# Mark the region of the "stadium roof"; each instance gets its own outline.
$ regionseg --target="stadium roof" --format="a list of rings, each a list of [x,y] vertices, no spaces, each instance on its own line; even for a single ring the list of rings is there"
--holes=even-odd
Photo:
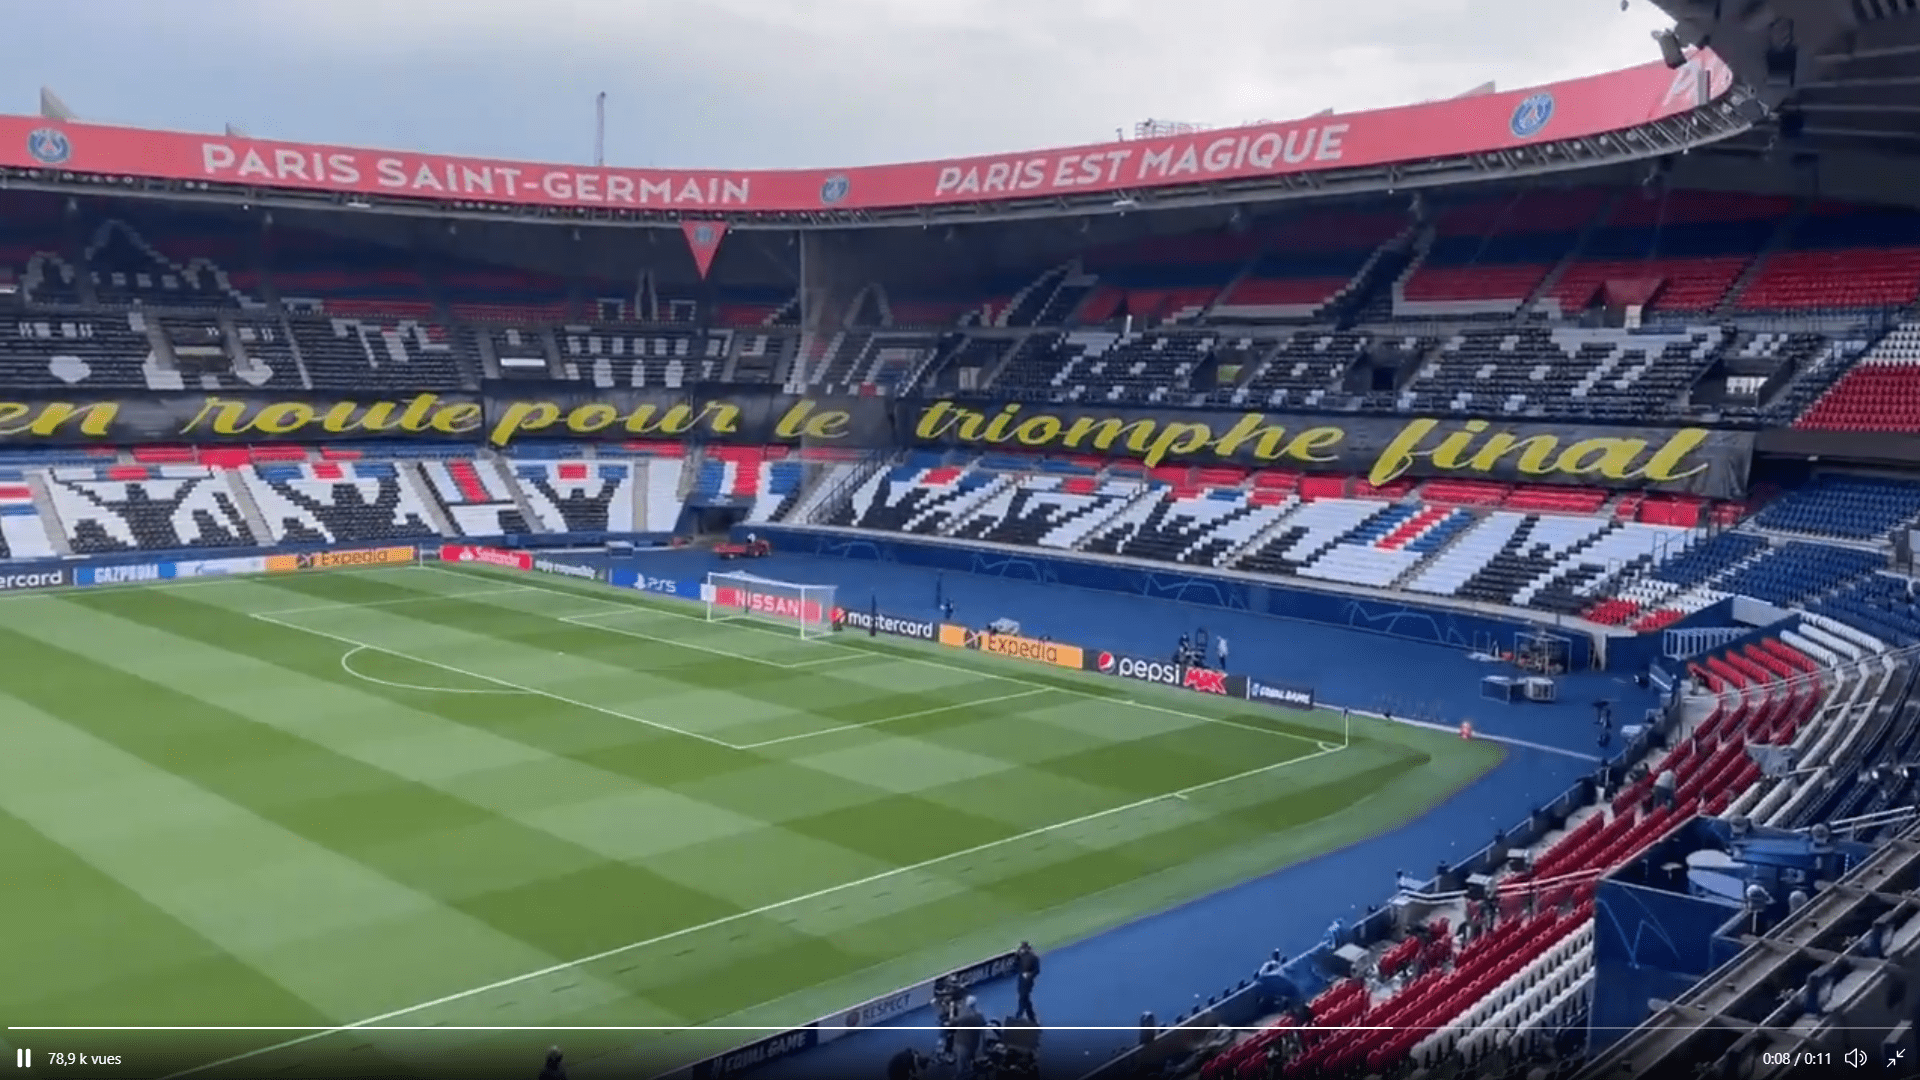
[[[1776,151],[1784,147],[1821,154],[1864,155],[1881,163],[1911,167],[1909,159],[1920,150],[1920,3],[1915,0],[1655,0],[1676,20],[1678,44],[1711,47],[1746,85],[1755,88],[1776,113],[1776,119],[1720,146],[1719,150]]]

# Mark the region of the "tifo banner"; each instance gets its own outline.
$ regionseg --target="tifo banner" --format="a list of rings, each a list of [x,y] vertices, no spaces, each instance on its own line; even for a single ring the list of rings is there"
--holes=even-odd
[[[608,583],[617,588],[630,589],[653,594],[692,600],[702,600],[702,583],[657,577],[622,568],[616,568],[609,571]]]
[[[1221,696],[1246,697],[1246,678],[1217,670],[1169,661],[1152,660],[1125,654],[1103,651],[1085,654],[1084,668],[1104,674]]]
[[[44,570],[9,572],[0,572],[0,592],[22,591],[69,586],[75,583],[70,567],[58,567]]]
[[[314,192],[567,208],[793,212],[865,210],[1186,186],[1498,152],[1530,145],[1591,137],[1632,128],[1705,106],[1732,87],[1731,73],[1716,56],[1702,50],[1676,71],[1657,61],[1605,74],[1535,87],[1390,108],[1154,138],[956,159],[838,169],[641,169],[543,164],[122,128],[22,116],[0,117],[0,167],[224,184]]]
[[[1677,490],[1714,498],[1738,498],[1744,491],[1754,443],[1750,432],[1522,423],[1484,419],[1315,415],[1222,409],[1157,409],[958,400],[899,402],[885,398],[816,398],[748,388],[649,390],[495,381],[479,394],[424,392],[367,398],[288,398],[271,394],[147,394],[143,396],[46,396],[0,402],[0,446],[112,446],[137,442],[324,442],[357,438],[459,440],[503,446],[540,438],[635,438],[780,446],[843,446],[872,451],[911,445],[956,450],[1115,455],[1151,465],[1265,465],[1364,477],[1377,485],[1402,477],[1450,477]]]
[[[480,394],[435,391],[362,397],[241,393],[14,394],[0,400],[0,445],[119,445],[186,442],[195,444],[296,442],[309,443],[359,439],[477,441],[485,430],[485,401]]]
[[[404,565],[412,563],[417,555],[413,547],[384,547],[384,548],[304,553],[289,555],[270,555],[265,558],[264,568],[267,573],[274,573],[313,570]]]
[[[698,442],[799,445],[838,444],[869,449],[896,446],[893,404],[884,398],[806,397],[753,389],[714,387],[685,390],[603,389],[581,384],[535,384],[493,383],[485,391],[485,441],[496,447],[534,438],[583,439],[671,439]]]
[[[1079,647],[1017,636],[970,629],[950,624],[942,624],[936,634],[939,643],[953,647],[965,648],[1026,661],[1074,669],[1083,669],[1084,653]]]
[[[524,571],[534,570],[533,556],[526,552],[471,545],[443,545],[439,553],[440,562],[487,565]]]
[[[835,628],[845,627],[858,631],[902,637],[924,641],[937,640],[938,626],[933,620],[918,620],[896,616],[883,612],[857,609],[835,608],[831,614]]]
[[[684,442],[887,449],[905,445],[944,449],[1109,455],[1148,464],[1238,464],[1363,476],[1376,485],[1405,477],[1446,477],[1673,490],[1726,499],[1743,495],[1754,442],[1750,433],[1699,428],[1641,428],[1457,418],[1422,418],[1033,404],[980,400],[901,401],[878,397],[812,397],[751,389],[711,387],[680,390],[604,389],[578,384],[495,382],[478,394],[424,392],[362,398],[234,394],[21,397],[0,403],[0,446],[298,442],[365,439],[463,441],[504,446],[528,440],[664,439]]]
[[[1225,463],[1360,475],[1378,486],[1407,475],[1670,489],[1723,498],[1744,494],[1753,445],[1751,434],[1702,428],[1654,429],[1507,422],[1481,419],[1295,415],[1255,412],[984,403],[949,399],[901,406],[914,414],[901,420],[901,432],[915,445],[952,449],[1048,451],[1129,456],[1150,465]]]
[[[495,383],[479,393],[424,391],[365,396],[342,396],[228,393],[26,394],[0,398],[0,446],[264,443],[283,442],[313,443],[356,440],[489,442],[497,446],[531,438],[594,439],[648,439],[765,444],[834,443],[875,447],[893,446],[891,405],[882,398],[806,398],[768,391],[728,389],[694,390],[596,389],[582,384]]]
[[[1284,707],[1309,709],[1315,706],[1315,692],[1313,688],[1247,678],[1244,687],[1244,695],[1247,700],[1266,703]]]
[[[1008,952],[871,1000],[789,1031],[740,1046],[725,1053],[668,1074],[656,1080],[723,1080],[791,1057],[797,1053],[892,1020],[933,1003],[935,984],[945,982],[963,989],[1010,976],[1015,971],[1016,953]]]

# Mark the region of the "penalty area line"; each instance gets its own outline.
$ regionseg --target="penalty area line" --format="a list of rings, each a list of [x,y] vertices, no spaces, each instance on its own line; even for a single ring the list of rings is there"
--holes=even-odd
[[[629,721],[731,750],[740,749],[724,740],[547,691],[530,687],[501,678],[416,656],[393,649],[357,640],[340,634],[301,625],[264,614],[252,614],[252,618],[288,629],[329,639],[360,650],[378,652],[485,682],[514,691],[545,698],[578,708]]]

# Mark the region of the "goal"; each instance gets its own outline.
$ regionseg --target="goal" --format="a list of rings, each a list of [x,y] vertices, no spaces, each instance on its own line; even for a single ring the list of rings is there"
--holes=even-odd
[[[744,620],[769,622],[795,629],[802,638],[825,637],[831,633],[835,600],[835,586],[787,582],[748,573],[710,571],[701,589],[708,622]]]

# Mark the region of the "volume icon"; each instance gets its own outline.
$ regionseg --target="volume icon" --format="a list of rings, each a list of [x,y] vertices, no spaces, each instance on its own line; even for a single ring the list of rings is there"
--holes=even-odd
[[[32,1053],[30,1049],[16,1049],[15,1054],[16,1068],[31,1068],[32,1064]]]
[[[1855,1048],[1842,1057],[1846,1064],[1856,1069],[1863,1067],[1869,1059],[1867,1054],[1859,1048]]]

